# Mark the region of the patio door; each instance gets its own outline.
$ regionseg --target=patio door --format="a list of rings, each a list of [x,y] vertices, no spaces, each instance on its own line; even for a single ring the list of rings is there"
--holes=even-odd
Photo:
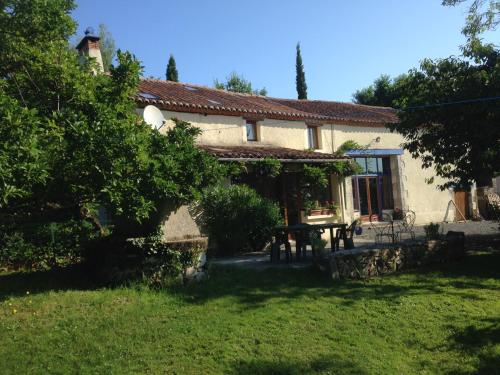
[[[382,203],[381,205],[382,179],[380,176],[357,176],[352,179],[353,183],[354,205],[360,211],[361,219],[365,221],[374,220],[378,220],[381,213]]]

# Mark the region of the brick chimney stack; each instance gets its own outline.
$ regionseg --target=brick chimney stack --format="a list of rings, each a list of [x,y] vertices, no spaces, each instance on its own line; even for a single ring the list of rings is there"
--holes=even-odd
[[[101,74],[104,70],[102,57],[100,49],[99,37],[93,35],[93,29],[89,27],[85,30],[85,35],[76,47],[81,59],[88,57],[95,59],[98,66],[98,70]]]

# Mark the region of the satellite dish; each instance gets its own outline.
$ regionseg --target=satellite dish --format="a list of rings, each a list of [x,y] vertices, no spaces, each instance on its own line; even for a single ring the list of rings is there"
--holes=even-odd
[[[165,119],[161,111],[156,107],[152,105],[149,105],[144,108],[143,117],[145,122],[155,129],[158,130],[164,125]]]

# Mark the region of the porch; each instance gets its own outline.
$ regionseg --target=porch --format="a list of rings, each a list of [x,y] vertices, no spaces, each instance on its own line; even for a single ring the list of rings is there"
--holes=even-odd
[[[351,162],[349,157],[306,150],[300,150],[268,146],[212,146],[202,145],[205,150],[215,156],[222,162],[238,164],[244,168],[244,173],[233,175],[229,182],[233,184],[245,184],[256,190],[260,195],[278,203],[282,213],[283,223],[287,226],[299,224],[323,224],[344,221],[346,204],[346,194],[343,188],[343,178],[333,173],[326,173],[326,183],[321,185],[304,175],[304,168],[323,167],[330,163],[341,162]],[[280,165],[279,172],[274,171],[272,161],[277,161]]]

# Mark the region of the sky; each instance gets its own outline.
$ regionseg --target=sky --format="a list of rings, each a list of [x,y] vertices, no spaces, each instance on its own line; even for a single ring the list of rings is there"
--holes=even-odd
[[[252,82],[253,88],[266,88],[270,97],[296,98],[295,77],[295,45],[300,42],[308,89],[308,99],[351,101],[354,91],[369,85],[381,74],[398,75],[418,66],[423,58],[440,58],[460,54],[459,46],[466,42],[460,31],[465,21],[467,6],[443,7],[440,0],[250,0],[246,1],[228,0],[167,0],[78,0],[73,16],[78,23],[78,30],[72,42],[80,41],[86,28],[90,26],[97,30],[99,24],[104,23],[113,36],[118,48],[132,52],[144,65],[144,76],[164,79],[169,54],[174,54],[181,82],[212,86],[215,79],[224,80],[233,70]],[[498,44],[500,34],[499,30],[485,34],[485,40]]]

